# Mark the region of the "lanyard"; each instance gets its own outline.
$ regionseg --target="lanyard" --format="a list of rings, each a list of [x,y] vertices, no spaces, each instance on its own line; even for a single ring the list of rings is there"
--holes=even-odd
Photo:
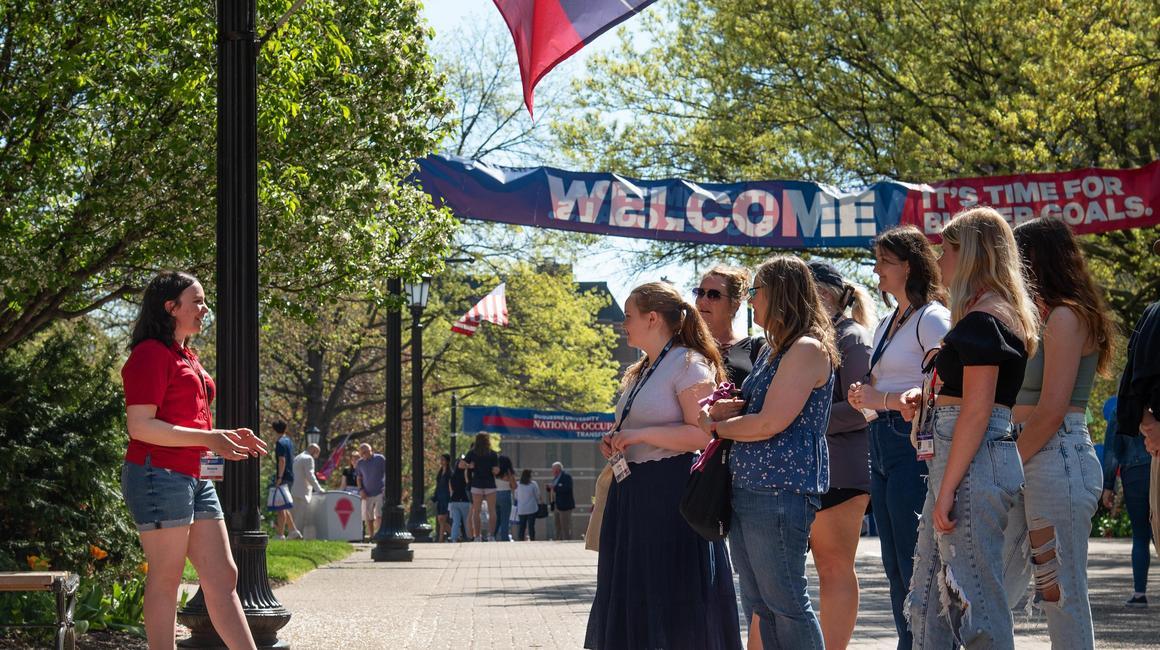
[[[674,344],[676,338],[672,338],[668,342],[657,356],[656,360],[652,362],[648,369],[644,371],[631,388],[622,410],[621,416],[611,433],[619,431],[623,423],[627,418],[631,410],[633,402],[645,383],[658,366]]]
[[[196,368],[190,358],[186,355],[184,351],[178,352],[189,368],[197,374],[202,386],[205,403],[205,409],[207,416],[209,411],[209,400],[208,387],[203,372],[200,367],[200,362]]]
[[[873,369],[893,339],[913,312],[915,307],[911,304],[902,314],[901,318],[898,323],[898,327],[894,328],[895,319],[899,316],[897,307],[893,313],[887,329],[884,333],[882,338],[873,353],[867,373],[871,373]]]

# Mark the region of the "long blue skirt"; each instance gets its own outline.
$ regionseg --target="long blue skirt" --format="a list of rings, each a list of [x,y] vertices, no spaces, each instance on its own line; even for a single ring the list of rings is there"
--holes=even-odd
[[[588,622],[585,647],[596,650],[736,650],[742,648],[736,599],[730,562],[723,542],[710,543],[699,536],[686,524],[678,509],[694,455],[684,454],[664,460],[630,464],[631,475],[621,483],[612,483],[606,502],[601,530],[596,594]]]

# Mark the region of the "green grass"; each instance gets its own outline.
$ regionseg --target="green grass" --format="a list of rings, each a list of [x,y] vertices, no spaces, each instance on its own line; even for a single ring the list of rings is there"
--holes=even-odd
[[[312,570],[324,565],[344,558],[355,550],[349,542],[340,541],[270,540],[267,549],[267,572],[271,583],[282,584],[293,581]],[[197,572],[187,559],[183,577],[183,582],[198,582]]]

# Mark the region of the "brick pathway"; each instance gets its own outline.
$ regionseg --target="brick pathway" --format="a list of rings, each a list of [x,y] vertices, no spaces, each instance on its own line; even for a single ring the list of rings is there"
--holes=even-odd
[[[360,545],[360,550],[346,560],[324,567],[275,592],[294,615],[280,637],[296,648],[534,648],[580,648],[595,584],[596,554],[584,550],[581,543],[414,544],[415,562],[403,564],[377,563],[370,560],[369,546]],[[1120,605],[1130,589],[1129,545],[1127,541],[1093,540],[1089,569],[1098,648],[1160,648],[1160,617],[1152,610],[1127,610]],[[894,648],[896,644],[886,582],[882,574],[877,539],[863,537],[857,565],[863,596],[852,648]],[[1049,648],[1043,620],[1017,619],[1017,648]],[[811,574],[810,580],[817,606],[816,578]]]

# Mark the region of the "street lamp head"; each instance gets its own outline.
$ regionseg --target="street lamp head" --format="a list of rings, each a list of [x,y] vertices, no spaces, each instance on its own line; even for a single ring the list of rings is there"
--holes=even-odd
[[[405,289],[409,298],[409,304],[412,309],[417,309],[422,310],[427,306],[431,279],[431,275],[423,274],[417,281],[405,283]]]
[[[318,445],[323,434],[317,426],[310,426],[306,432],[307,445]]]

